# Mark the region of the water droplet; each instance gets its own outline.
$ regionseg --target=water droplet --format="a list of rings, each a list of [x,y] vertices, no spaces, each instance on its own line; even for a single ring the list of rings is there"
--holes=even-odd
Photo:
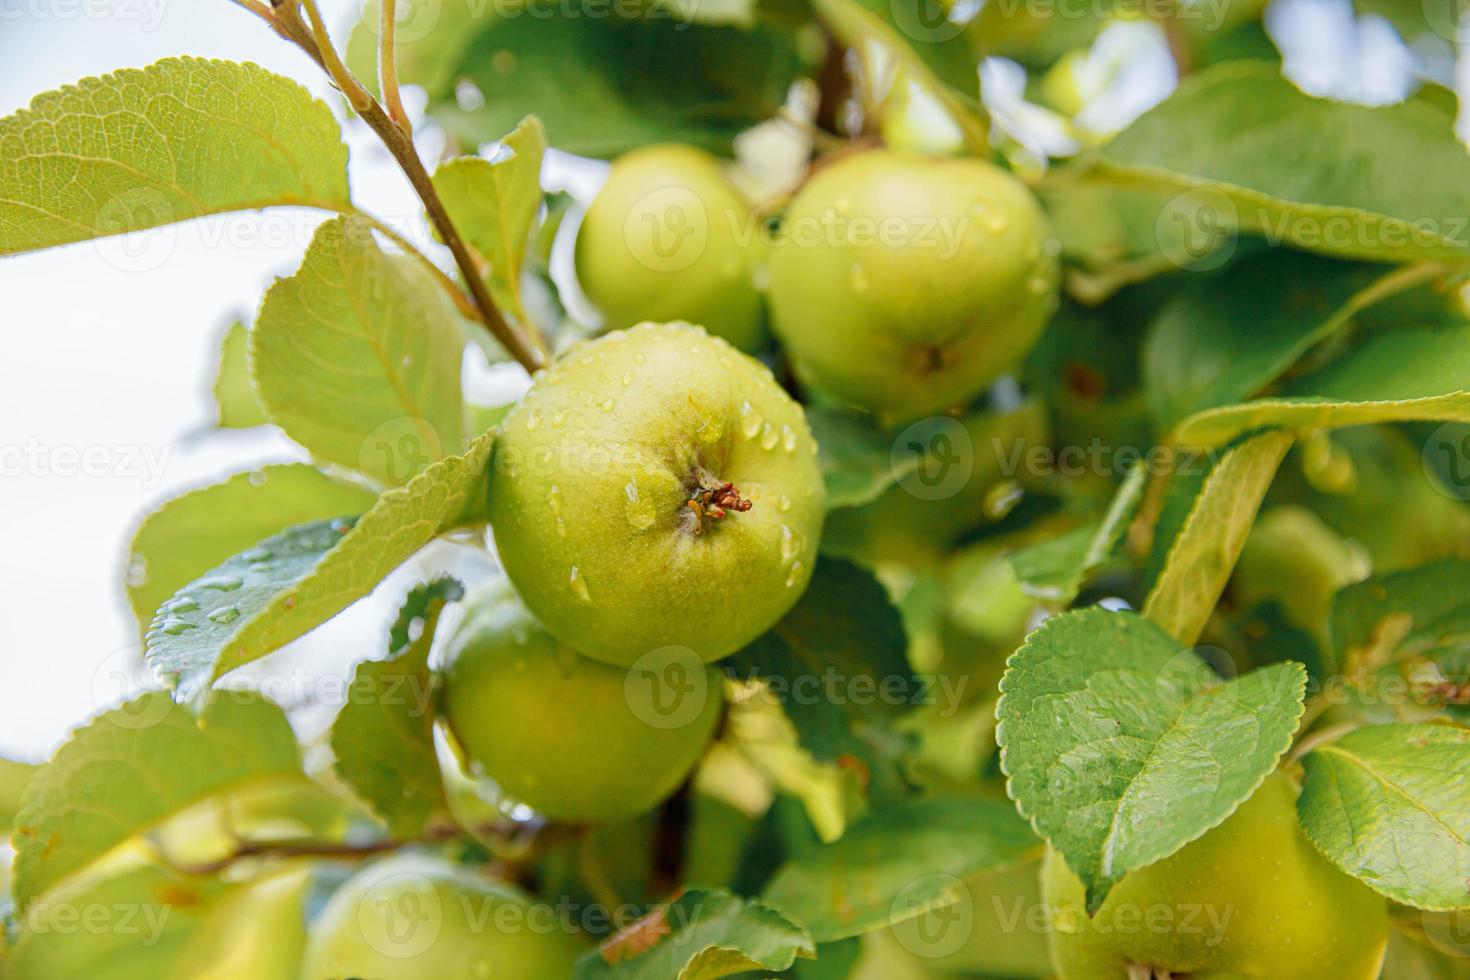
[[[762,427],[761,431],[760,442],[762,449],[769,450],[775,447],[780,437],[778,432],[771,423],[765,422]]]
[[[274,566],[269,562],[262,561],[253,563],[248,566],[248,571],[255,573],[266,573],[272,570]]]
[[[799,559],[792,564],[785,582],[786,588],[794,588],[801,580],[803,575],[804,567],[803,563]]]
[[[124,571],[124,580],[127,586],[137,588],[147,584],[149,577],[146,559],[140,555],[133,555],[127,564]]]
[[[869,284],[865,269],[862,264],[856,262],[852,264],[850,271],[850,283],[854,292],[861,294],[866,292],[869,288]]]
[[[983,510],[987,518],[993,521],[1001,520],[1012,511],[1022,498],[1024,492],[1021,486],[1014,480],[1006,480],[992,486],[983,499]]]
[[[533,431],[538,428],[541,418],[541,414],[538,410],[532,409],[527,415],[525,423],[525,428],[529,431]]]
[[[193,598],[187,597],[181,597],[171,601],[164,607],[168,612],[177,613],[192,611],[198,608],[198,603]]]
[[[740,422],[742,434],[748,439],[753,438],[760,432],[762,425],[762,420],[759,414],[755,412],[750,402],[746,400],[741,402],[739,408]]]
[[[1008,219],[1003,211],[982,202],[974,205],[972,212],[980,221],[986,230],[993,234],[999,234],[1005,231],[1008,226]]]
[[[566,414],[564,410],[557,410],[553,415],[551,419],[551,424],[553,428],[560,428],[566,422]]]
[[[786,451],[791,452],[795,450],[797,446],[797,434],[793,428],[788,425],[783,425],[781,430],[782,444]]]
[[[196,583],[196,588],[227,592],[234,591],[240,588],[243,580],[237,576],[222,576],[212,576],[201,579]]]
[[[263,487],[266,483],[268,478],[265,470],[255,470],[250,472],[247,478],[250,485],[254,487]]]
[[[625,486],[625,513],[631,525],[637,530],[645,530],[653,525],[655,518],[654,508],[651,501],[642,499],[637,486],[635,482],[630,480]]]
[[[569,535],[563,518],[561,490],[553,483],[548,494],[548,503],[552,512],[556,519],[556,528],[560,537],[565,538]]]
[[[634,358],[636,363],[640,365],[646,363],[646,355],[641,353],[637,353]]]
[[[233,622],[240,617],[240,612],[238,608],[234,606],[226,606],[214,610],[208,614],[206,618],[215,623],[220,624],[228,624]]]
[[[569,583],[571,590],[580,598],[585,601],[590,600],[590,594],[585,579],[582,577],[578,566],[573,565],[570,570]]]
[[[631,372],[625,372],[621,378],[621,382],[624,387],[630,386],[632,379]]]
[[[157,628],[162,632],[171,635],[177,636],[189,630],[196,629],[196,625],[180,618],[170,617],[159,623]]]
[[[352,524],[344,518],[334,518],[329,525],[330,529],[340,534],[345,534],[351,529]]]
[[[257,548],[246,552],[241,555],[242,560],[249,562],[264,562],[274,557],[273,552],[265,548]]]
[[[404,354],[401,359],[401,365],[405,368],[411,368],[413,361],[411,354]]]
[[[612,398],[609,398],[601,403],[600,407],[603,412],[611,412],[616,404]]]
[[[778,497],[777,506],[779,511],[784,513],[789,511],[791,506],[791,501],[788,495],[782,494]]]
[[[800,554],[801,548],[800,543],[795,534],[789,526],[782,524],[781,529],[781,560],[783,565],[791,563]]]

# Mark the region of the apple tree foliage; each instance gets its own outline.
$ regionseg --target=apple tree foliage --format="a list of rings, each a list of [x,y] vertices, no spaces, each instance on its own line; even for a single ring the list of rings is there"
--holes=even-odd
[[[183,56],[76,82],[0,120],[0,255],[16,255],[231,212],[307,207],[324,218],[298,266],[224,335],[214,389],[219,429],[275,425],[310,459],[247,470],[162,504],[135,529],[124,588],[156,687],[83,723],[43,766],[0,760],[0,825],[9,831],[0,976],[30,978],[469,976],[615,978],[1048,976],[1054,968],[1033,938],[1060,923],[996,916],[1034,903],[1042,853],[1090,917],[1143,869],[1174,867],[1263,787],[1287,783],[1318,874],[1355,878],[1393,913],[1384,976],[1470,976],[1470,947],[1454,926],[1470,898],[1470,157],[1455,131],[1454,94],[1427,80],[1401,103],[1369,107],[1306,94],[1288,81],[1254,3],[1205,25],[1198,5],[1161,3],[1150,21],[995,0],[975,8],[916,0],[661,0],[609,4],[377,0],[335,45],[314,0],[235,0],[243,27],[256,17],[330,76],[340,111],[259,66]],[[313,733],[233,674],[305,637],[388,581],[403,611],[381,638],[363,644],[331,725]],[[674,768],[682,786],[633,818],[561,822],[536,812],[536,787],[630,784],[658,769],[664,697],[691,692],[720,706]],[[1180,75],[1171,95],[1112,132],[1086,123],[1083,106],[1106,95],[1093,41],[1123,23],[1156,32]],[[369,128],[409,178],[433,233],[416,244],[349,187],[343,125]],[[497,617],[470,573],[388,577],[444,540],[493,555],[498,534],[527,609]],[[596,204],[541,186],[549,151],[613,161],[615,195]],[[951,238],[949,252],[914,241],[797,240],[816,211]],[[475,404],[460,382],[467,357],[532,374],[525,403]],[[487,752],[528,799],[509,799],[457,735],[515,726],[513,751]],[[446,648],[485,647],[494,691],[446,691]],[[1444,33],[1435,6],[1372,4],[1406,35]],[[682,328],[596,333],[649,319],[731,324],[727,345]],[[1029,103],[980,89],[998,60],[1027,74]],[[709,248],[663,266],[659,220]],[[447,137],[437,167],[421,158],[415,127]],[[1040,118],[1065,138],[1041,148],[1015,124]],[[401,84],[427,97],[424,119],[404,113]],[[955,944],[932,935],[944,912],[963,923]],[[587,304],[565,295],[571,255]],[[714,471],[738,455],[739,481]]]

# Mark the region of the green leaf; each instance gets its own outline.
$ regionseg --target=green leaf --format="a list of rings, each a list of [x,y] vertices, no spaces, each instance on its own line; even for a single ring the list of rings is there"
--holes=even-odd
[[[346,174],[347,153],[334,115],[300,85],[250,64],[175,57],[141,70],[125,70],[37,96],[28,108],[0,120],[0,256],[150,228],[204,215],[278,205],[308,206],[343,212],[351,207]]]
[[[964,880],[984,872],[1019,862],[1039,846],[1035,836],[1009,803],[979,798],[941,798],[910,801],[873,812],[852,827],[839,840],[804,853],[782,866],[765,889],[761,900],[806,925],[816,943],[825,943],[877,930],[964,897]]]
[[[609,158],[650,142],[677,141],[728,154],[736,134],[774,115],[804,67],[794,32],[764,23],[752,28],[687,23],[665,7],[636,10],[612,5],[596,17],[534,5],[530,0],[499,0],[481,5],[459,0],[418,0],[398,3],[406,26],[399,30],[400,77],[424,87],[430,96],[430,113],[465,144],[478,145],[500,138],[532,111],[542,119],[552,146],[581,155]],[[349,48],[362,77],[371,77],[375,11],[369,9]]]
[[[962,133],[965,144],[970,150],[983,155],[989,153],[988,122],[978,100],[978,61],[973,61],[969,90],[957,90],[951,83],[958,80],[953,69],[946,72],[947,81],[941,80],[919,52],[936,53],[933,46],[923,42],[910,46],[894,26],[855,0],[811,0],[813,10],[837,39],[867,63],[862,76],[875,88],[898,87],[911,82],[935,96]],[[908,17],[915,17],[915,6],[906,0],[894,0],[886,6],[895,14],[902,12]]]
[[[435,715],[428,661],[439,617],[446,603],[461,598],[464,590],[455,579],[442,578],[411,591],[391,633],[388,659],[359,663],[349,687],[347,701],[330,730],[336,773],[383,817],[392,835],[406,840],[422,836],[427,825],[449,811],[434,744]],[[414,639],[409,627],[416,621],[423,625]]]
[[[73,734],[44,768],[36,774],[23,798],[13,840],[16,852],[12,890],[17,905],[22,910],[54,886],[86,868],[119,845],[200,801],[263,778],[299,775],[301,762],[293,732],[279,708],[247,692],[231,692],[213,701],[199,717],[172,703],[164,693],[149,693],[104,714]]]
[[[1359,728],[1333,743],[1319,746],[1304,757],[1305,778],[1298,806],[1304,829],[1315,845],[1342,869],[1393,900],[1419,908],[1437,910],[1470,908],[1470,781],[1470,731],[1438,725],[1392,724]]]
[[[529,323],[521,293],[522,276],[530,233],[543,199],[539,178],[546,142],[545,129],[538,118],[530,115],[501,140],[502,148],[490,159],[462,156],[440,166],[433,176],[434,185],[463,239],[489,263],[492,290],[509,299],[511,311],[522,324]]]
[[[796,605],[773,629],[733,657],[728,666],[738,676],[754,675],[770,681],[798,733],[802,746],[820,761],[832,762],[845,753],[868,754],[857,733],[866,726],[906,712],[923,692],[906,659],[907,639],[900,613],[891,603],[885,589],[869,572],[844,560],[820,558],[808,589]],[[851,693],[863,689],[872,695],[837,698],[801,696],[802,691],[820,690],[827,677],[837,677]],[[897,696],[879,697],[881,691],[897,692]]]
[[[747,971],[787,970],[798,957],[811,958],[816,950],[806,930],[760,902],[739,898],[722,891],[690,890],[667,906],[662,906],[578,961],[573,975],[578,980],[709,980]]]
[[[1165,303],[1151,325],[1143,350],[1144,382],[1153,415],[1164,429],[1201,410],[1242,401],[1278,378],[1314,346],[1341,328],[1356,312],[1384,294],[1403,274],[1393,269],[1386,276],[1382,265],[1348,263],[1287,250],[1268,250],[1240,263],[1219,276],[1187,284]]]
[[[484,519],[485,480],[492,438],[488,433],[474,442],[468,453],[436,462],[405,486],[387,491],[355,522],[345,518],[297,526],[227,560],[210,573],[182,587],[172,599],[162,605],[147,638],[146,657],[154,672],[172,684],[180,701],[196,702],[221,675],[263,656],[298,638],[369,593],[387,574],[436,537],[453,528]]]
[[[1334,255],[1407,261],[1418,259],[1466,260],[1470,253],[1470,157],[1455,136],[1452,117],[1420,102],[1372,108],[1307,96],[1282,77],[1274,64],[1238,60],[1187,76],[1172,96],[1139,118],[1102,150],[1101,176],[1122,185],[1174,189],[1210,204],[1211,230],[1222,232],[1234,227],[1264,234],[1270,241]]]
[[[270,287],[251,335],[251,376],[268,417],[297,442],[318,457],[360,471],[388,486],[402,486],[436,460],[461,452],[464,438],[460,381],[464,348],[458,313],[440,285],[414,259],[385,253],[374,241],[371,225],[364,219],[346,217],[326,222],[317,232],[298,273]]]
[[[1333,599],[1330,622],[1330,634],[1339,665],[1377,666],[1417,655],[1437,659],[1447,652],[1463,654],[1470,639],[1470,599],[1464,588],[1470,577],[1470,561],[1448,560],[1388,573],[1342,588]]]
[[[372,506],[377,497],[365,488],[336,480],[305,464],[280,464],[234,475],[222,483],[198,489],[167,502],[144,520],[131,542],[126,584],[129,603],[140,625],[140,631],[146,629],[161,604],[183,586],[261,540],[294,525],[335,517],[363,513]]]
[[[20,918],[20,935],[6,964],[8,980],[49,980],[86,977],[90,980],[157,980],[172,976],[176,962],[208,916],[217,909],[230,888],[219,880],[187,875],[154,865],[130,868],[63,887]]]
[[[1146,600],[1143,614],[1183,643],[1192,644],[1204,628],[1228,580],[1273,477],[1293,439],[1290,434],[1268,431],[1231,448],[1205,479],[1177,537],[1173,539],[1160,572]]]
[[[1163,859],[1221,822],[1260,785],[1289,745],[1303,710],[1306,671],[1296,663],[1274,665],[1224,682],[1196,655],[1142,616],[1093,608],[1057,615],[1038,628],[1009,660],[997,709],[997,738],[1010,794],[1037,831],[1055,846],[1086,886],[1089,912],[1097,910],[1112,887],[1128,872]]]
[[[0,836],[9,830],[13,825],[24,790],[38,770],[36,766],[7,759],[0,758]]]
[[[1470,326],[1454,326],[1388,330],[1374,334],[1357,349],[1320,370],[1284,385],[1279,395],[1196,413],[1177,426],[1175,438],[1184,445],[1213,446],[1228,442],[1242,432],[1265,426],[1295,429],[1327,429],[1383,422],[1410,421],[1470,421]]]
[[[904,454],[895,459],[892,451],[893,439],[861,416],[831,408],[812,407],[806,413],[820,450],[819,460],[827,490],[827,509],[858,506],[874,501],[886,490],[918,468],[920,460],[918,454]]]
[[[248,428],[266,424],[268,420],[255,393],[249,374],[248,357],[249,333],[244,323],[235,320],[229,327],[222,341],[220,357],[212,390],[218,414],[215,425],[219,428]]]
[[[1099,521],[1027,547],[1011,554],[1009,559],[1021,588],[1029,595],[1055,603],[1066,604],[1075,599],[1088,574],[1099,567],[1111,557],[1138,511],[1148,479],[1148,468],[1141,463],[1134,466],[1113,496],[1107,511]]]

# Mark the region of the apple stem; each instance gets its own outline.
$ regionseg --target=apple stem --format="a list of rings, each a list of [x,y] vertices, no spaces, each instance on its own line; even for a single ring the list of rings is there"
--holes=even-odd
[[[696,517],[695,533],[702,533],[706,525],[706,518],[717,520],[725,518],[729,511],[746,512],[752,509],[753,501],[742,498],[737,488],[731,482],[724,482],[712,488],[699,486],[685,503]]]

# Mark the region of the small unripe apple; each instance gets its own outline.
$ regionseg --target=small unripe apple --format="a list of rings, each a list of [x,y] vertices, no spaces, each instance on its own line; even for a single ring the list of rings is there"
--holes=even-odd
[[[688,648],[706,663],[734,652],[765,632],[793,606],[810,580],[822,528],[825,493],[814,441],[801,407],[778,386],[767,367],[689,324],[645,324],[579,345],[546,371],[504,420],[495,447],[489,491],[489,513],[502,565],[525,603],[553,635],[584,655],[621,667],[668,646]]]
[[[577,654],[546,632],[509,588],[499,584],[466,599],[468,614],[449,642],[444,704],[449,725],[467,756],[509,796],[558,822],[601,822],[626,819],[651,809],[676,789],[700,757],[719,718],[722,699],[719,672],[700,666],[703,677],[677,677],[678,686],[662,691],[669,698],[693,700],[687,705],[673,701],[653,709],[637,686],[648,680]]]
[[[772,324],[802,379],[835,397],[873,411],[889,421],[904,421],[967,403],[1030,349],[1057,303],[1058,265],[1047,219],[1030,191],[1011,174],[978,159],[940,159],[880,150],[856,154],[820,169],[790,203],[769,262]]]
[[[1389,928],[1386,899],[1336,868],[1314,848],[1299,826],[1296,807],[1298,788],[1290,777],[1277,771],[1223,823],[1164,860],[1128,873],[1109,894],[1094,918],[1085,913],[1083,885],[1056,852],[1048,850],[1042,871],[1043,897],[1053,915],[1050,942],[1053,963],[1063,980],[1126,980],[1147,970],[1195,979],[1260,978],[1264,980],[1372,980],[1379,975]]]
[[[499,980],[536,980],[570,976],[580,946],[551,909],[533,907],[525,895],[512,886],[479,879],[440,860],[424,856],[404,855],[375,863],[355,874],[334,893],[311,928],[300,976],[302,980],[340,980],[358,978],[377,980],[412,980],[489,977]]]
[[[614,161],[608,180],[592,202],[577,235],[576,262],[578,281],[611,328],[626,328],[644,320],[688,320],[747,351],[757,350],[764,338],[764,306],[754,280],[764,250],[759,220],[726,178],[717,159],[695,148],[667,143],[634,150]]]

